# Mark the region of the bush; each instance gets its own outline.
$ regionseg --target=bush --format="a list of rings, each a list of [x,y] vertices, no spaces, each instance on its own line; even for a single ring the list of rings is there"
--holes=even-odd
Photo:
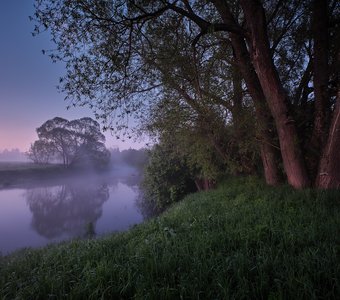
[[[155,146],[151,151],[149,161],[146,167],[142,184],[142,189],[144,193],[144,205],[153,206],[157,211],[161,211],[170,205],[182,199],[186,195],[197,190],[196,188],[192,172],[187,165],[185,159],[176,155],[176,153],[168,145],[160,144]]]

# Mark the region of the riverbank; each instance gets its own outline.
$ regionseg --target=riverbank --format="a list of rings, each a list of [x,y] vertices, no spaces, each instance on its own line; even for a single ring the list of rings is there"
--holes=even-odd
[[[238,179],[228,181],[216,190],[191,195],[159,217],[133,228],[127,232],[108,236],[104,239],[75,241],[36,250],[24,250],[0,259],[0,298],[45,299],[49,297],[85,299],[126,299],[130,298],[145,299],[227,299],[232,298],[271,299],[340,299],[340,191],[295,191],[288,187],[271,188],[254,179]]]
[[[38,181],[39,182],[57,178],[69,174],[70,170],[66,169],[63,165],[57,164],[40,164],[42,165],[26,162],[0,162],[0,189],[17,187],[18,186],[24,186]]]
[[[37,164],[26,162],[0,162],[0,189],[23,188],[32,187],[36,185],[46,184],[47,182],[51,182],[55,183],[56,180],[61,180],[65,181],[65,179],[84,176],[94,175],[105,175],[115,172],[114,166],[110,166],[110,168],[100,170],[76,168],[66,167],[61,164]],[[133,169],[130,166],[130,170],[124,173],[131,173]],[[118,169],[121,174],[122,170]]]

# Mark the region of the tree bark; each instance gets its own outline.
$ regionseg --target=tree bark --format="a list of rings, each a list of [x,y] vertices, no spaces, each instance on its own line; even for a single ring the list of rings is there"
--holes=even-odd
[[[260,138],[260,149],[265,178],[268,185],[277,186],[281,181],[280,173],[278,167],[278,155],[277,151],[273,145],[273,136],[274,138],[273,129],[270,125],[271,122],[269,112],[266,105],[264,94],[256,73],[252,66],[246,46],[242,38],[234,34],[231,34],[231,38],[239,68],[245,80],[249,92],[252,98],[254,103],[257,122],[257,131]]]
[[[340,188],[340,124],[340,86],[337,93],[337,99],[335,107],[333,114],[332,121],[330,128],[327,142],[324,148],[322,157],[320,163],[318,172],[316,180],[316,186],[323,189]]]
[[[315,175],[319,158],[327,137],[327,122],[329,114],[329,99],[328,84],[329,80],[328,59],[329,52],[328,23],[328,1],[322,0],[314,0],[312,10],[313,8],[312,28],[314,43],[314,51],[313,68],[314,74],[313,79],[315,104],[314,105],[315,110],[314,113],[314,124],[313,131],[310,143],[311,152],[310,167],[312,175],[315,179]]]
[[[271,55],[270,47],[267,33],[265,13],[261,3],[256,0],[251,1],[245,0],[240,0],[250,34],[248,40],[248,45],[251,52],[253,64],[261,85],[269,107],[274,118],[279,138],[280,146],[284,167],[288,181],[294,188],[303,188],[309,186],[310,184],[300,147],[294,120],[290,116],[288,110],[288,103],[286,94],[281,83]]]
[[[270,113],[267,108],[265,96],[256,73],[251,62],[250,56],[243,38],[237,34],[233,33],[230,33],[230,38],[234,52],[235,59],[241,74],[246,84],[247,88],[254,103],[257,122],[257,133],[260,138],[260,151],[266,183],[273,186],[280,184],[281,178],[278,166],[279,154],[273,145],[274,128],[271,127]],[[225,2],[218,0],[214,0],[214,4],[218,11],[223,21],[227,23],[235,22],[233,17],[225,3]]]
[[[198,191],[205,191],[209,190],[214,189],[216,185],[214,181],[210,179],[204,178],[197,179],[199,178],[195,179],[195,184]]]

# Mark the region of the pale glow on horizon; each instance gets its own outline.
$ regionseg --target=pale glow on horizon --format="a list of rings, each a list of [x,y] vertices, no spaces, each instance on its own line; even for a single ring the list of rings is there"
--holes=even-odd
[[[18,149],[22,152],[26,152],[34,141],[38,139],[38,138],[34,130],[33,133],[28,133],[27,130],[16,131],[15,137],[11,137],[8,132],[8,134],[2,131],[0,133],[0,152],[1,152],[7,149],[8,150]],[[104,133],[106,140],[106,144],[105,142],[107,148],[117,148],[117,147],[121,150],[125,150],[131,148],[138,149],[147,147],[146,146],[145,142],[141,141],[142,142],[126,141],[125,142],[116,139],[111,136],[110,133]]]
[[[8,124],[4,128],[3,124],[0,128],[0,152],[6,149],[9,150],[18,149],[22,152],[27,151],[33,142],[38,139],[36,132],[36,128],[43,124],[47,119],[35,124],[27,123],[14,120]],[[123,141],[121,139],[117,140],[108,130],[104,134],[106,138],[106,144],[105,142],[107,148],[117,148],[117,147],[121,150],[132,148],[138,149],[146,147],[146,142],[142,140],[140,141],[135,141],[134,139]],[[66,118],[66,116],[62,117],[71,120],[76,118]],[[1,118],[1,112],[0,115]]]
[[[18,149],[22,152],[24,152],[28,150],[30,146],[30,145],[36,138],[34,133],[31,138],[26,134],[24,133],[26,132],[20,131],[22,132],[17,132],[14,138],[5,134],[2,131],[0,134],[0,151],[7,149],[7,150]]]

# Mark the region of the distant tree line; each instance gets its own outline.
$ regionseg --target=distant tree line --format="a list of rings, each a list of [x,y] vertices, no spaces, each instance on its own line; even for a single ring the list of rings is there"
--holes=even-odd
[[[128,149],[120,151],[119,148],[113,148],[115,149],[110,149],[111,157],[111,164],[114,166],[120,164],[122,164],[137,168],[137,169],[141,170],[147,165],[149,157],[149,152],[148,150],[144,148],[140,149]]]
[[[27,161],[27,157],[25,153],[26,152],[22,152],[18,149],[5,149],[2,151],[0,151],[0,161]]]
[[[36,129],[39,138],[32,144],[26,155],[35,163],[48,163],[54,160],[61,161],[64,166],[92,167],[99,168],[107,166],[110,160],[110,153],[105,146],[105,136],[101,133],[99,123],[90,118],[83,118],[69,121],[59,117],[47,121]]]

